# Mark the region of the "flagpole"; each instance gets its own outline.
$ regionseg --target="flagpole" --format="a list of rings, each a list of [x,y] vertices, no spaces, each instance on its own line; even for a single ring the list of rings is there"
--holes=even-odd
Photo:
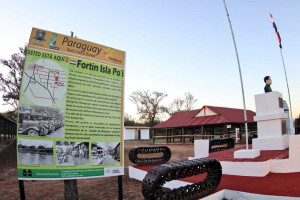
[[[239,72],[241,85],[243,99],[244,113],[245,125],[246,141],[246,148],[248,151],[248,131],[247,118],[246,107],[244,91],[242,75],[241,70],[239,58],[236,44],[234,35],[233,30],[230,19],[226,4],[225,0],[223,0],[224,6],[226,11],[229,24],[231,31],[232,36],[235,49],[238,65]]]
[[[289,88],[287,76],[285,64],[283,57],[282,48],[281,42],[281,38],[276,26],[275,21],[271,13],[269,12],[273,25],[274,30],[275,28],[275,33],[276,33],[279,44],[280,51],[283,65],[285,74],[286,82],[288,91],[289,101],[291,113],[291,118],[292,116],[292,112],[291,101]]]
[[[287,76],[285,64],[283,57],[282,50],[280,47],[280,51],[283,64],[285,75],[288,92],[289,100],[291,114],[291,118],[293,116],[292,113],[291,101],[289,88]]]

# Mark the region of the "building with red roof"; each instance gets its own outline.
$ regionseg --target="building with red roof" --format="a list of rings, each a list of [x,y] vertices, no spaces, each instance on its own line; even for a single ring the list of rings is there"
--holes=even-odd
[[[16,137],[17,127],[17,126],[16,122],[4,116],[0,113],[0,144],[1,142],[2,136],[1,134],[3,134],[3,138],[5,142],[8,138]]]
[[[166,142],[171,142],[172,137],[173,139],[180,137],[180,141],[184,141],[184,137],[190,137],[194,138],[196,136],[208,136],[212,138],[216,135],[224,136],[235,132],[235,128],[239,128],[239,130],[243,131],[245,123],[244,116],[244,110],[242,109],[231,108],[211,106],[204,106],[200,109],[180,112],[176,114],[167,120],[151,128],[153,136],[153,139],[161,137],[167,138]],[[247,118],[249,132],[257,130],[256,123],[254,120],[256,113],[250,110],[246,110]],[[160,129],[165,130],[166,136],[155,136],[156,132]]]

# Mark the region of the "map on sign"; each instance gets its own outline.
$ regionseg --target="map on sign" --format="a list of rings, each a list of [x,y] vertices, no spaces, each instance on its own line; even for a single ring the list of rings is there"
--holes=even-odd
[[[25,94],[34,104],[44,106],[48,106],[53,105],[60,101],[61,98],[64,97],[66,90],[66,73],[59,64],[51,60],[41,59],[42,60],[37,60],[29,64],[26,70],[24,71],[22,89]]]

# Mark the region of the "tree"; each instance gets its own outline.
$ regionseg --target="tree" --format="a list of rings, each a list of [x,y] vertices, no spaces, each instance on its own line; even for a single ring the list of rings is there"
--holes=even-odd
[[[17,120],[17,111],[15,110],[11,110],[13,111],[7,111],[3,113],[1,113],[3,116],[9,119],[11,119],[11,120],[16,122]]]
[[[193,96],[190,92],[186,92],[188,93],[185,93],[185,110],[192,110],[194,105],[198,100],[199,99],[195,99],[194,94]]]
[[[183,109],[182,108],[185,102],[185,99],[177,98],[175,99],[174,99],[172,103],[168,106],[170,107],[163,107],[163,111],[167,113],[171,116],[173,116],[177,113],[183,111]]]
[[[167,94],[160,92],[155,91],[151,92],[147,91],[135,91],[130,95],[129,100],[132,102],[137,106],[137,111],[139,115],[140,113],[140,119],[145,121],[149,123],[150,126],[153,126],[159,115],[163,110],[162,111],[162,106],[160,104],[162,100],[166,97],[167,97]]]
[[[9,70],[7,78],[3,73],[2,67],[1,65],[0,82],[0,90],[4,93],[3,95],[3,99],[5,103],[6,101],[6,105],[11,105],[14,109],[16,112],[18,108],[19,98],[19,94],[23,69],[24,67],[25,60],[25,56],[27,51],[27,46],[26,44],[24,48],[19,47],[21,53],[15,53],[12,55],[10,60],[2,59],[0,59],[0,63]]]
[[[132,116],[126,113],[125,112],[124,121],[124,126],[134,126],[139,125]]]
[[[194,105],[198,100],[196,99],[195,98],[192,94],[188,92],[188,93],[183,94],[185,95],[185,98],[178,98],[174,99],[172,103],[167,107],[163,107],[162,110],[167,113],[171,116],[174,116],[176,113],[184,111],[192,110]]]

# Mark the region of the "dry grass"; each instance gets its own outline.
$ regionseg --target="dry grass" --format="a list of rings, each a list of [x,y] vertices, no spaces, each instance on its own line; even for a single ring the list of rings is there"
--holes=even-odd
[[[14,143],[3,150],[0,154],[1,165],[0,166],[0,199],[11,200],[20,199],[17,175],[16,156],[16,144]],[[79,195],[79,199],[86,200],[104,200],[108,199],[111,200],[118,199],[118,190],[117,177],[102,177],[104,178],[80,179],[77,182]],[[45,199],[54,200],[64,199],[64,182],[60,180],[54,180],[52,181],[24,181],[26,197],[26,199],[35,200]],[[144,199],[141,190],[142,183],[128,177],[128,167],[133,165],[128,158],[128,154],[131,148],[142,146],[159,146],[152,144],[153,140],[140,140],[138,141],[125,141],[124,155],[125,155],[124,161],[125,165],[125,174],[123,177],[123,196],[125,200],[137,200]],[[187,160],[187,156],[193,156],[193,143],[188,143],[186,144],[168,144],[167,146],[171,149],[172,155],[170,162],[173,162]]]

